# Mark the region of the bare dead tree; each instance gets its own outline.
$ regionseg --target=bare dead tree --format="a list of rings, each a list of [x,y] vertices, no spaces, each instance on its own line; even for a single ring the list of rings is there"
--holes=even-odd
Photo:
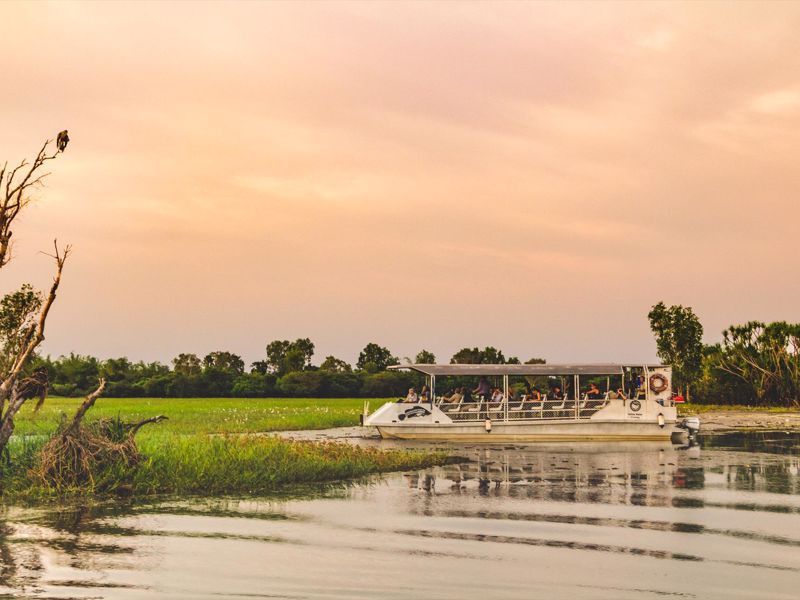
[[[35,322],[25,331],[20,343],[14,347],[12,356],[7,357],[7,366],[0,374],[0,452],[4,450],[14,430],[14,418],[27,400],[38,394],[31,394],[31,382],[21,380],[37,349],[45,338],[45,324],[59,287],[64,266],[72,247],[68,245],[62,249],[55,240],[52,257],[56,264],[56,273],[48,294],[44,299]],[[11,242],[15,221],[25,207],[30,203],[32,191],[41,186],[48,174],[43,168],[47,162],[56,158],[62,151],[52,145],[52,140],[47,139],[31,163],[24,159],[15,167],[9,170],[7,162],[0,167],[0,269],[11,261]],[[40,396],[39,407],[42,400]]]
[[[41,171],[46,162],[54,159],[60,154],[57,148],[50,148],[52,140],[47,139],[31,164],[26,158],[9,171],[7,162],[0,169],[0,188],[3,192],[0,196],[0,267],[5,266],[11,259],[11,247],[12,227],[19,214],[30,202],[30,192],[42,184],[44,179],[51,173]]]

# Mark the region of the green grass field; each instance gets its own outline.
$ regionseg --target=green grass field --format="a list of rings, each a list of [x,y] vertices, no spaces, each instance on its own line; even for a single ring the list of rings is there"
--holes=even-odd
[[[230,399],[208,398],[174,399],[139,398],[131,399],[100,398],[86,417],[87,426],[100,419],[120,418],[128,423],[163,414],[169,417],[169,421],[144,427],[136,437],[142,459],[133,467],[118,462],[93,467],[90,483],[67,489],[55,489],[36,475],[37,465],[41,464],[41,450],[48,438],[56,431],[63,415],[70,419],[83,399],[75,398],[48,398],[41,411],[34,415],[31,406],[26,406],[16,420],[17,428],[10,447],[11,463],[1,470],[0,491],[5,498],[50,498],[67,494],[196,494],[269,493],[290,485],[341,480],[380,472],[421,468],[443,462],[445,454],[360,447],[341,443],[294,442],[270,436],[240,434],[357,425],[363,406],[363,399]],[[382,404],[383,400],[371,400],[371,410]]]
[[[320,399],[280,398],[247,399],[237,398],[101,398],[88,414],[88,420],[120,416],[126,421],[132,422],[159,415],[166,415],[169,420],[143,429],[140,434],[143,438],[163,433],[195,434],[224,433],[247,433],[326,428],[357,425],[363,408],[364,399],[354,398]],[[33,402],[24,406],[16,420],[16,435],[40,434],[48,435],[56,429],[62,414],[71,416],[84,399],[78,398],[49,397],[38,414],[33,415]],[[369,410],[373,411],[386,400],[371,399]]]

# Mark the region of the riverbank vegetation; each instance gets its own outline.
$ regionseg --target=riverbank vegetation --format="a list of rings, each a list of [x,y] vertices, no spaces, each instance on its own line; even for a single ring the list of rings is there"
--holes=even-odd
[[[388,471],[422,468],[443,462],[446,456],[439,453],[379,449],[348,444],[293,441],[260,434],[269,431],[355,425],[363,406],[363,399],[100,399],[81,424],[81,433],[65,442],[61,439],[71,418],[80,408],[83,400],[71,398],[49,398],[38,414],[28,406],[2,466],[1,488],[6,498],[39,498],[77,494],[122,494],[126,495],[264,493],[279,490],[282,486],[342,480]],[[141,428],[132,440],[130,424],[155,420],[162,414],[168,419]],[[66,459],[58,450],[68,447]]]
[[[702,343],[703,327],[690,307],[676,306],[667,307],[659,302],[649,313],[650,324],[656,339],[659,357],[666,363],[673,365],[674,379],[680,390],[692,391],[691,399],[702,404],[772,406],[797,408],[800,404],[800,324],[781,321],[770,323],[754,321],[741,325],[733,325],[723,331],[721,343],[706,345]]]
[[[137,457],[135,461],[107,460],[90,463],[89,476],[69,485],[41,477],[42,450],[46,440],[15,436],[10,447],[13,460],[4,466],[0,486],[0,493],[6,499],[61,497],[68,495],[126,495],[189,494],[215,495],[226,494],[256,494],[276,491],[287,485],[320,483],[361,477],[377,473],[425,468],[446,461],[443,453],[399,450],[383,450],[373,447],[361,447],[344,443],[292,441],[271,436],[222,435],[218,436],[162,434],[152,432],[137,441]]]

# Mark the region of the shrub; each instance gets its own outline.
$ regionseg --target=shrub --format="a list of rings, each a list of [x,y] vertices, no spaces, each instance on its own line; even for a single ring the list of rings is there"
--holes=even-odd
[[[275,395],[277,391],[276,383],[276,379],[275,375],[256,373],[241,375],[235,379],[232,387],[231,392],[234,397],[244,397],[248,398],[259,397],[270,397]]]
[[[54,395],[68,397],[76,397],[81,395],[75,384],[71,383],[65,384],[51,384],[50,388],[50,392]]]
[[[421,378],[417,375],[413,373],[397,371],[390,371],[366,375],[361,389],[361,395],[365,397],[378,397],[405,396],[407,389],[413,386],[417,387]]]

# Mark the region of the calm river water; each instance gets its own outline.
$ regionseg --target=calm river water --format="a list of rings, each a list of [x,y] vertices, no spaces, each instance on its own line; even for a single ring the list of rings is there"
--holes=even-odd
[[[418,472],[389,475],[358,484],[317,490],[292,498],[174,500],[130,506],[3,508],[0,523],[0,598],[313,598],[457,598],[726,598],[800,598],[800,439],[797,435],[771,434],[706,437],[698,447],[680,448],[668,444],[452,447],[452,453],[469,461]]]

